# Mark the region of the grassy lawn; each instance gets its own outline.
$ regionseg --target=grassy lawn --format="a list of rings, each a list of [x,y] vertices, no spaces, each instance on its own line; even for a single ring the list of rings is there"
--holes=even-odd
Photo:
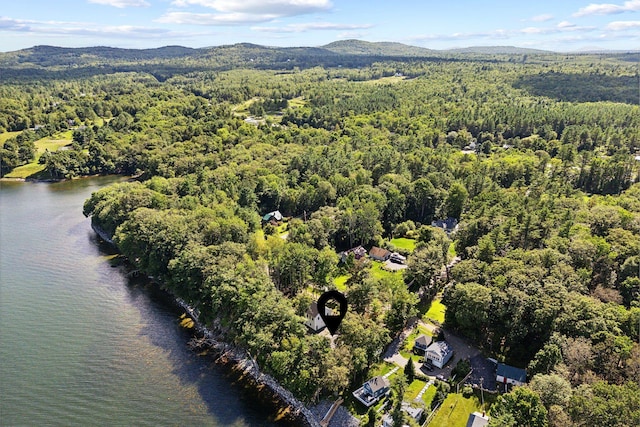
[[[416,240],[415,239],[403,238],[395,238],[390,241],[391,245],[392,243],[396,248],[400,249],[405,250],[409,252],[413,252],[415,249],[416,244]]]
[[[465,427],[470,414],[474,412],[483,410],[480,400],[474,394],[469,398],[465,398],[460,394],[451,393],[447,397],[433,419],[429,424],[429,427],[449,426],[454,427],[458,426]],[[484,411],[488,410],[488,403],[485,402],[485,406]]]
[[[302,96],[300,97],[293,98],[288,101],[288,104],[290,108],[299,108],[304,106],[305,104],[306,106],[306,102]]]
[[[392,277],[396,274],[402,274],[402,271],[398,272],[387,271],[381,267],[385,264],[376,261],[372,261],[370,272],[372,276],[373,277],[377,279],[382,279],[388,277]]]
[[[405,76],[390,76],[388,77],[384,77],[377,79],[364,81],[359,83],[366,84],[372,84],[376,85],[383,84],[395,84],[403,81],[407,79]]]
[[[4,176],[8,178],[26,178],[34,175],[44,170],[44,165],[39,164],[38,161],[41,155],[47,150],[52,152],[57,150],[64,146],[69,145],[72,141],[72,131],[67,131],[56,135],[51,138],[45,138],[35,141],[36,151],[36,155],[34,161],[25,165],[17,167],[9,173]]]
[[[12,137],[19,135],[22,132],[20,131],[17,131],[13,132],[5,132],[0,134],[0,144],[2,144],[7,140]]]
[[[425,404],[425,408],[427,408],[427,414],[429,411],[431,406],[430,406],[437,392],[437,388],[436,387],[432,385],[425,392],[422,396],[422,400]]]
[[[448,255],[447,253],[449,259],[452,259],[457,255],[455,247],[455,244],[452,242],[449,246],[448,253]]]
[[[444,323],[445,318],[446,306],[442,304],[441,300],[439,298],[435,298],[432,302],[430,307],[426,314],[423,317],[423,319],[430,319],[440,323],[440,324]]]
[[[333,281],[337,289],[342,292],[346,290],[346,283],[350,276],[348,275],[340,275],[342,276],[334,277]]]
[[[421,380],[415,379],[407,388],[403,397],[403,401],[412,402],[416,398],[418,394],[426,384],[426,382]]]

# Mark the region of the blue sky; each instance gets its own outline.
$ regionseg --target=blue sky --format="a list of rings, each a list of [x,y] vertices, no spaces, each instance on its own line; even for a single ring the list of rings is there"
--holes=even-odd
[[[571,0],[543,0],[528,2],[515,0],[486,2],[465,0],[431,1],[325,0],[24,0],[20,1],[5,1],[0,11],[0,51],[11,51],[42,44],[71,47],[93,46],[100,45],[130,48],[149,48],[171,45],[202,47],[244,42],[273,46],[320,46],[336,40],[355,38],[370,41],[392,41],[435,49],[475,46],[506,45],[561,51],[592,49],[640,50],[640,0],[608,0],[612,3]]]

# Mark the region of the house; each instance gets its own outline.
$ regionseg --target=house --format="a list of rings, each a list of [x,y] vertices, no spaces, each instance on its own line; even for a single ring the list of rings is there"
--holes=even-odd
[[[438,368],[441,368],[450,360],[454,353],[452,348],[444,341],[438,341],[430,344],[427,348],[425,352],[425,361],[431,361],[432,365]]]
[[[354,255],[355,260],[359,260],[367,256],[367,251],[361,246],[359,246],[339,253],[340,261],[344,263],[347,259],[352,252]]]
[[[381,398],[389,392],[390,388],[390,383],[388,379],[382,376],[376,376],[365,383],[357,390],[352,393],[354,397],[366,406],[369,407],[376,403]]]
[[[415,408],[411,406],[407,403],[403,401],[401,408],[402,411],[406,413],[418,423],[424,414],[424,410],[421,408]],[[394,421],[390,414],[385,414],[382,419],[383,427],[395,427]],[[408,427],[408,424],[403,424],[403,427],[406,426]]]
[[[263,223],[270,223],[274,225],[278,223],[283,220],[283,216],[278,210],[267,213],[262,218]]]
[[[413,349],[415,354],[424,354],[427,349],[431,343],[432,341],[432,337],[424,335],[421,335],[416,338]]]
[[[487,426],[489,422],[489,417],[483,412],[484,413],[477,412],[473,412],[475,413],[470,414],[467,422],[466,427],[483,427]]]
[[[440,220],[432,221],[431,226],[443,229],[447,234],[451,233],[457,230],[458,228],[458,223],[457,219],[450,217],[443,220]]]
[[[397,252],[394,252],[390,255],[389,260],[392,262],[398,264],[405,264],[406,262],[406,257],[402,255]]]
[[[518,368],[508,365],[501,363],[497,363],[496,380],[497,383],[506,385],[509,384],[516,386],[520,386],[526,384],[526,378],[527,374],[525,369]]]
[[[310,306],[306,313],[306,319],[304,323],[307,326],[315,332],[319,331],[326,327],[326,325],[321,317],[318,309],[317,302],[313,302]],[[333,311],[329,308],[325,306],[325,315],[332,315]]]
[[[369,252],[369,256],[373,259],[377,261],[386,261],[392,256],[391,252],[385,249],[373,246]]]

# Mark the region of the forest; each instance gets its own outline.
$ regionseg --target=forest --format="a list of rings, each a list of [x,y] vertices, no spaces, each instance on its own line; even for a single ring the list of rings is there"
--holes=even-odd
[[[40,51],[0,54],[0,174],[5,177],[31,166],[31,179],[67,179],[96,174],[120,174],[135,177],[92,194],[83,212],[110,235],[134,268],[152,277],[199,312],[203,322],[255,358],[260,366],[305,402],[354,390],[368,378],[387,345],[437,292],[446,308],[445,327],[467,338],[489,357],[528,369],[529,384],[504,395],[492,408],[492,425],[640,425],[640,100],[637,65],[620,55],[480,54],[391,51],[389,55],[344,53],[351,45],[333,46],[334,51],[276,50],[250,45],[236,45],[197,53],[182,48],[118,55],[108,50],[92,57],[85,51],[56,62]],[[351,305],[332,347],[327,337],[309,333],[303,323],[307,307],[323,290],[335,288],[339,275],[348,277],[343,289]],[[391,238],[415,239],[415,251],[406,250],[408,269],[401,274],[379,274],[367,263],[339,261],[338,252],[360,245],[394,248]],[[459,230],[451,236],[431,226],[432,221],[451,217],[459,221]],[[261,216],[277,209],[289,220],[285,224],[263,224]],[[41,141],[62,139],[69,137],[62,149],[42,149]],[[461,258],[444,281],[439,273],[454,255]]]

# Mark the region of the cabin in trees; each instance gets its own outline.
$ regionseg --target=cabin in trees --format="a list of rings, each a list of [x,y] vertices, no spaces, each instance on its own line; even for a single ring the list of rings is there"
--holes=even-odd
[[[431,344],[433,339],[429,336],[424,335],[420,335],[415,339],[413,350],[415,354],[418,354],[423,355]]]
[[[432,365],[438,368],[443,368],[453,355],[454,351],[445,341],[438,341],[430,344],[427,348],[425,352],[425,362],[430,361]]]
[[[457,219],[450,217],[443,220],[438,220],[432,221],[431,226],[434,227],[440,228],[448,234],[452,233],[458,229],[458,223]]]
[[[267,213],[262,218],[263,225],[264,224],[268,223],[273,225],[276,226],[283,220],[283,217],[279,210],[278,210]]]
[[[508,365],[501,363],[497,363],[496,380],[497,384],[504,384],[506,388],[508,384],[515,386],[520,386],[526,384],[526,378],[527,374],[525,369],[518,368]]]
[[[374,260],[383,262],[388,260],[392,255],[393,254],[389,251],[385,249],[377,247],[373,246],[369,252],[369,254],[370,258],[374,259]]]
[[[390,391],[390,383],[388,379],[382,376],[376,376],[365,383],[357,390],[352,393],[354,397],[366,406],[369,407],[375,404],[376,402]]]
[[[367,255],[367,251],[362,246],[358,246],[345,251],[339,253],[340,261],[344,263],[345,262],[346,262],[350,254],[354,254],[354,259],[357,260],[363,259]]]
[[[315,332],[319,331],[326,327],[326,325],[323,320],[318,310],[317,302],[313,302],[310,306],[306,313],[305,325]],[[329,308],[325,306],[325,315],[332,315],[333,311]]]

